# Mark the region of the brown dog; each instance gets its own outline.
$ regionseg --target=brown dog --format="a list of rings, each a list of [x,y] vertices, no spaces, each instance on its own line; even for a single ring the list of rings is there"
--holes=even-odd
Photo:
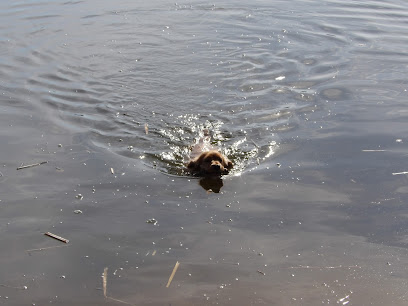
[[[204,136],[199,141],[193,148],[192,153],[192,159],[188,162],[187,167],[191,173],[198,175],[209,176],[220,176],[224,174],[228,174],[229,171],[233,166],[232,162],[220,152],[211,146],[210,142],[210,138],[208,130],[204,130]]]

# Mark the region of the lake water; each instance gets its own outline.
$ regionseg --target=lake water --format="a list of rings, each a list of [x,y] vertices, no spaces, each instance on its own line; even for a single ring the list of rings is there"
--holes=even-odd
[[[0,305],[327,305],[408,305],[408,106],[408,2],[400,0],[376,1],[252,1],[186,2],[154,1],[1,1],[0,5],[0,286]],[[184,165],[191,147],[207,127],[215,144],[235,163],[232,173],[221,180],[202,180],[185,174]],[[47,231],[71,240],[66,244],[46,236]],[[18,167],[48,161],[42,165],[17,170]],[[176,262],[181,263],[166,288]]]

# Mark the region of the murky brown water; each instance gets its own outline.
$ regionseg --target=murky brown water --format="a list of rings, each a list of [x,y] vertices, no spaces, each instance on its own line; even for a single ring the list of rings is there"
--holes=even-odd
[[[214,4],[196,1],[186,3],[122,1],[4,1],[0,3],[0,267],[0,305],[311,305],[408,305],[408,251],[407,123],[408,5],[403,1],[293,1],[226,1]],[[183,165],[191,145],[205,127],[211,130],[214,142],[235,164],[234,171],[220,182],[203,181],[185,174]],[[43,235],[49,231],[70,240],[67,245]],[[165,288],[177,260],[180,264],[170,285]],[[48,161],[48,163],[16,171],[19,166]],[[104,298],[103,273],[107,267],[106,294]],[[219,189],[219,193],[207,193],[205,188]],[[157,219],[157,225],[145,221]]]

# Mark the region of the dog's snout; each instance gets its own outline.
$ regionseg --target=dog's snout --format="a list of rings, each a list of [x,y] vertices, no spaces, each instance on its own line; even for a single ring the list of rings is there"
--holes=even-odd
[[[211,167],[212,168],[215,170],[220,170],[220,164],[212,164]]]

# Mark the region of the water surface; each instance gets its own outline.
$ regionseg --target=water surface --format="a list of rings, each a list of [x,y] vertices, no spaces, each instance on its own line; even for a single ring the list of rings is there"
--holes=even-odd
[[[1,249],[0,302],[9,305],[35,304],[82,305],[118,304],[147,305],[309,305],[325,304],[358,305],[407,305],[407,174],[407,82],[406,77],[408,37],[407,33],[408,7],[404,1],[257,1],[249,3],[237,0],[212,3],[193,1],[180,3],[123,1],[17,1],[0,3],[0,160],[0,213]],[[231,174],[216,182],[207,182],[188,176],[183,167],[191,147],[205,129],[211,130],[212,142],[236,164]],[[47,230],[70,240],[67,246],[42,235]],[[32,164],[48,160],[47,164],[16,171],[21,164]],[[169,288],[167,282],[177,260],[181,263]],[[107,298],[103,293],[102,274],[107,267]],[[154,218],[157,225],[145,222]]]

